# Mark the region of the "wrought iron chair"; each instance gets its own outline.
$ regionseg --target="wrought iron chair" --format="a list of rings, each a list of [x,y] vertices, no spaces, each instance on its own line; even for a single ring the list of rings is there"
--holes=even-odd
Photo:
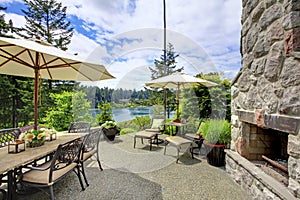
[[[10,143],[14,141],[18,138],[21,133],[21,130],[18,128],[11,128],[7,129],[4,129],[0,130],[0,148],[3,147],[7,146]],[[2,183],[6,183],[8,182],[7,177],[7,173],[3,173],[5,174],[0,174],[0,185],[1,187]],[[1,188],[0,189],[0,193],[2,193],[2,198],[5,199],[6,199],[6,190]]]
[[[89,186],[89,185],[85,172],[84,166],[84,162],[91,158],[93,156],[95,157],[98,163],[100,170],[103,171],[99,158],[99,146],[100,138],[102,134],[102,129],[99,128],[97,129],[90,130],[90,133],[85,136],[83,140],[83,144],[82,149],[80,156],[80,163],[81,171],[83,175],[86,185]]]
[[[24,166],[24,168],[28,170],[20,174],[20,183],[24,186],[34,187],[39,189],[48,187],[50,191],[50,199],[53,200],[54,198],[53,185],[57,182],[61,180],[65,177],[71,172],[75,172],[79,180],[82,190],[86,189],[84,188],[80,173],[79,157],[82,147],[82,139],[77,139],[63,144],[59,144],[51,160],[37,167],[33,166]]]

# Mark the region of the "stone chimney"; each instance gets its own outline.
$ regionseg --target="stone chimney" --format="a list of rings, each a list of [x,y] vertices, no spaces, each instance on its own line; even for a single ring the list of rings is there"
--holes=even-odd
[[[300,102],[300,0],[242,0],[243,9],[241,23],[242,23],[241,40],[242,68],[232,83],[232,138],[231,149],[227,151],[226,166],[226,170],[238,182],[244,187],[250,187],[247,189],[254,197],[263,199],[272,198],[286,199],[293,198],[300,198]],[[288,158],[288,186],[284,192],[276,191],[276,189],[269,187],[272,183],[261,182],[268,189],[249,189],[255,185],[257,180],[261,178],[250,172],[249,166],[243,167],[240,165],[248,160],[261,159],[261,154],[268,154],[273,155],[271,147],[274,142],[273,134],[282,135],[281,143],[284,143],[281,148],[286,149],[281,155]],[[254,175],[253,182],[249,183],[249,173]],[[238,160],[240,156],[242,161]]]

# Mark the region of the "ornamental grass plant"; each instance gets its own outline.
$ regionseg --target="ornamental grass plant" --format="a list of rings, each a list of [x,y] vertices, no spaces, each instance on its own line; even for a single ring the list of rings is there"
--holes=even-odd
[[[201,134],[207,143],[216,144],[228,144],[231,140],[231,125],[227,120],[219,119],[211,119],[204,121],[203,125],[202,123],[199,129]]]

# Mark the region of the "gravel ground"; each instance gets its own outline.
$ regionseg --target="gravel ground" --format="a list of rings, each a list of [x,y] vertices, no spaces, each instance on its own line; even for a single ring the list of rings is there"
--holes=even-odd
[[[81,190],[77,176],[73,173],[60,182],[54,185],[54,192],[56,200],[94,200],[98,199],[105,200],[121,199],[140,200],[185,199],[192,200],[206,199],[231,200],[246,200],[251,199],[242,188],[233,181],[226,173],[224,169],[208,165],[204,157],[200,155],[193,159],[186,153],[182,153],[178,164],[176,164],[176,148],[167,146],[167,154],[163,155],[164,145],[157,146],[155,145],[150,153],[149,146],[138,141],[135,150],[133,147],[133,139],[132,135],[119,136],[114,142],[101,141],[100,148],[100,158],[104,170],[100,171],[96,162],[92,160],[86,164],[86,171],[90,185],[85,191]],[[43,192],[38,192],[33,194],[18,196],[18,199],[31,200],[40,200],[49,199],[49,196]]]

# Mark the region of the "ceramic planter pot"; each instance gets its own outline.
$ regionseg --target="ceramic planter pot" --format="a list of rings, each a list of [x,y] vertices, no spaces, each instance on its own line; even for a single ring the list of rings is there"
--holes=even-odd
[[[226,148],[227,144],[214,144],[208,143],[204,140],[203,144],[206,150],[206,154],[207,162],[211,165],[219,167],[225,165],[225,153],[224,149]]]
[[[106,136],[108,140],[113,141],[114,141],[115,137],[117,133],[117,129],[115,128],[110,128],[106,129],[108,128],[104,128],[102,129],[105,136]]]

